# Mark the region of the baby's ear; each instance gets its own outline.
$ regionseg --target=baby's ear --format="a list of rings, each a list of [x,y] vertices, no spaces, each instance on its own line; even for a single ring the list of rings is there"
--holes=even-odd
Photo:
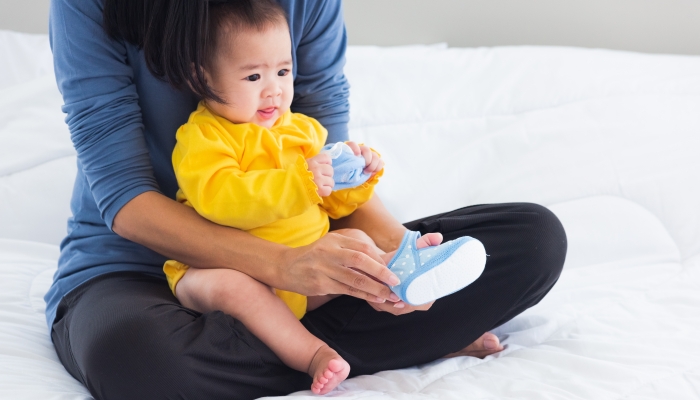
[[[201,66],[201,71],[203,75],[205,83],[207,83],[207,84],[211,81],[211,77],[209,71],[203,66]],[[196,67],[194,63],[191,63],[190,68],[190,73],[194,79],[197,79],[197,72]]]

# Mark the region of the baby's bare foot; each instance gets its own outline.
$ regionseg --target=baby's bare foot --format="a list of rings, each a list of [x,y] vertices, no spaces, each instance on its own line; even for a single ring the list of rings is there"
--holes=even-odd
[[[318,349],[311,362],[308,373],[313,379],[311,390],[313,393],[322,395],[328,393],[339,385],[338,384],[346,379],[350,370],[349,364],[344,360],[332,349],[325,344]]]

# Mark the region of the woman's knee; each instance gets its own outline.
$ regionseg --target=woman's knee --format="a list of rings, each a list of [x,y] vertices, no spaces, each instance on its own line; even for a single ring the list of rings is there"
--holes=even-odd
[[[183,358],[183,336],[186,325],[198,318],[195,313],[175,305],[157,305],[147,309],[128,309],[112,314],[92,323],[93,332],[89,335],[82,335],[83,343],[77,343],[72,346],[86,385],[96,399],[143,399],[174,398],[181,384],[186,380],[188,363]]]
[[[565,230],[557,216],[549,209],[541,205],[530,203],[523,203],[522,206],[527,216],[522,240],[526,245],[526,256],[533,271],[544,276],[553,284],[559,276],[563,267],[567,251],[567,239]]]

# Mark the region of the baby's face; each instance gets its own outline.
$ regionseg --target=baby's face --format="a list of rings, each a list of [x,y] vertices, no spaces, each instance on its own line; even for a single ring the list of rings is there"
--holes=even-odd
[[[216,113],[234,123],[244,123],[251,122],[269,128],[289,109],[293,98],[292,53],[290,36],[287,27],[282,25],[268,28],[262,32],[252,31],[243,31],[236,34],[234,39],[222,39],[211,71],[206,71],[208,83],[228,104],[221,104],[214,101],[207,101],[207,105]]]

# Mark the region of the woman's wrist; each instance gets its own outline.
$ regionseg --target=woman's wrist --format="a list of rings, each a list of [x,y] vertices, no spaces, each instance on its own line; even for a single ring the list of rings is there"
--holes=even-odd
[[[376,246],[385,252],[390,252],[396,250],[400,245],[406,229],[401,223],[392,216],[375,193],[369,201],[361,206],[350,215],[339,220],[331,221],[331,230],[348,228],[361,230],[365,233],[375,242]]]

